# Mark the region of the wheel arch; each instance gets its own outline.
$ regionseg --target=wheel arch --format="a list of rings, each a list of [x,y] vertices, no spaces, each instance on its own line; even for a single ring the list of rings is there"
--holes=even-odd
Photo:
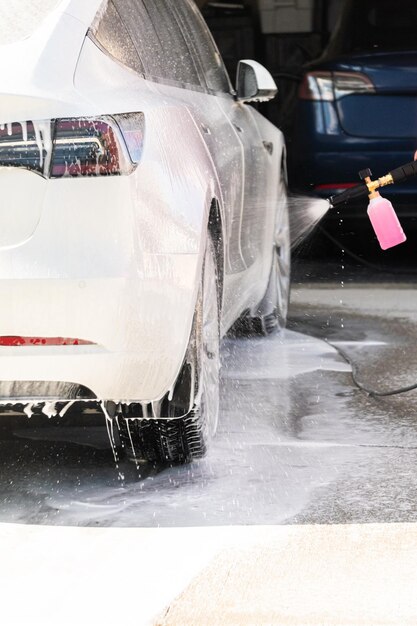
[[[223,221],[221,213],[220,204],[217,198],[213,198],[210,207],[207,227],[207,231],[212,240],[215,249],[218,281],[218,287],[219,309],[221,315],[224,293],[225,254],[225,240],[223,226]]]

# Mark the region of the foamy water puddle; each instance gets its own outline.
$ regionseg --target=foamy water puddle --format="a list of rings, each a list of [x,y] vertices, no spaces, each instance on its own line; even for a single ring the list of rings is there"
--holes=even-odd
[[[287,330],[266,340],[262,338],[257,339],[225,340],[224,345],[222,359],[223,364],[222,375],[224,379],[237,378],[242,380],[253,379],[259,380],[266,379],[289,379],[298,375],[317,370],[326,370],[346,372],[352,371],[350,367],[336,352],[331,346],[322,341],[294,332]]]

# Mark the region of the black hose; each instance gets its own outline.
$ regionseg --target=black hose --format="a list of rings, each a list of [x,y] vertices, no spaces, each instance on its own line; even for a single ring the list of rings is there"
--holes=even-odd
[[[379,265],[372,263],[361,257],[355,253],[330,234],[329,232],[320,225],[316,229],[324,234],[323,235],[345,254],[365,267],[381,272],[395,276],[402,275],[409,275],[416,276],[416,270],[412,270],[402,269],[400,271],[396,271],[389,267]]]
[[[354,383],[360,390],[366,394],[371,397],[386,397],[390,396],[397,395],[404,393],[417,389],[417,383],[407,386],[390,390],[384,391],[376,390],[369,388],[359,381],[357,376],[358,372],[357,366],[352,359],[348,356],[346,352],[338,346],[326,340],[327,343],[334,348],[351,367],[352,369],[352,378]]]
[[[352,368],[352,378],[355,385],[362,391],[371,397],[386,397],[405,393],[417,389],[417,383],[407,386],[385,391],[375,390],[367,387],[359,381],[357,376],[358,368],[354,362],[343,349],[327,340],[325,341],[333,347]],[[344,246],[336,239],[331,236],[326,230],[321,227],[318,228],[336,245],[355,260],[370,268],[379,270],[380,271],[389,271],[381,268],[374,264],[367,262]],[[415,271],[413,271],[408,273],[415,275]],[[396,274],[396,273],[391,270],[391,273]]]

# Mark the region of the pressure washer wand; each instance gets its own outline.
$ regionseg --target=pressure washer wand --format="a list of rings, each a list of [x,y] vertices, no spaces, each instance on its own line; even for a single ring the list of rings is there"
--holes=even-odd
[[[377,237],[382,249],[390,248],[406,241],[406,237],[392,205],[390,201],[380,196],[378,189],[391,184],[401,183],[412,177],[417,175],[417,160],[397,168],[386,175],[374,181],[370,180],[372,175],[370,169],[362,170],[359,175],[363,182],[356,186],[342,192],[329,198],[329,202],[332,207],[338,207],[346,204],[352,201],[368,196],[370,201],[368,207],[367,212]]]
[[[370,170],[364,170],[358,173],[360,177],[364,182],[346,190],[329,198],[329,201],[332,207],[336,207],[364,197],[371,194],[381,187],[392,184],[401,183],[417,175],[417,161],[414,161],[397,168],[386,175],[374,181],[370,179],[372,175]]]

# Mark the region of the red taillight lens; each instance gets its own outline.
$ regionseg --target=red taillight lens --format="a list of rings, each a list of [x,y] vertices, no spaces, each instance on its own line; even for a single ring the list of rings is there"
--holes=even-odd
[[[135,169],[141,159],[144,136],[144,117],[142,113],[133,113],[95,118],[67,118],[50,121],[15,123],[0,127],[0,166],[10,166],[21,167],[39,172],[45,176],[54,178],[88,176],[105,176],[129,174]]]
[[[375,93],[375,88],[369,77],[363,74],[354,72],[318,72],[310,72],[305,75],[299,89],[299,98],[304,100],[325,101],[333,101],[338,99],[347,95],[363,93]]]
[[[320,101],[330,101],[334,100],[332,76],[331,72],[310,72],[305,75],[300,86],[298,94],[300,99]]]
[[[88,176],[117,175],[121,173],[121,162],[123,158],[123,152],[119,141],[112,126],[102,120],[62,119],[56,121],[51,170],[51,178],[66,176]]]
[[[37,337],[15,336],[0,336],[0,346],[6,347],[37,346],[76,346],[97,345],[92,342],[80,339],[59,337]]]

